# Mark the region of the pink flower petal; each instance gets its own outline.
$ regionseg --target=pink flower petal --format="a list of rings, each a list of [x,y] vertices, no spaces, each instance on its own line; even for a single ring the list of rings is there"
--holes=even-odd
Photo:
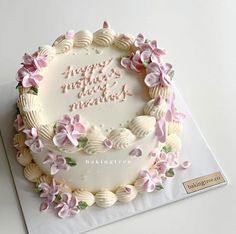
[[[130,58],[126,58],[124,56],[121,60],[121,65],[125,68],[129,68],[131,63],[131,62]]]
[[[150,58],[152,54],[152,52],[148,50],[146,50],[142,52],[140,58],[142,62],[149,62],[150,60]]]
[[[40,211],[46,211],[49,207],[49,203],[47,202],[42,202],[40,206]]]
[[[150,73],[148,74],[147,74],[144,80],[145,84],[149,87],[153,87],[159,84],[160,82],[160,80],[157,74],[155,73]]]
[[[141,148],[139,147],[137,147],[133,149],[129,152],[129,155],[133,156],[138,157],[142,156],[143,152]]]
[[[110,28],[110,26],[108,22],[106,21],[104,21],[103,24],[103,28]]]
[[[150,63],[147,69],[147,73],[156,73],[159,77],[161,73],[161,72],[160,68],[158,64],[154,62],[153,62],[151,63]]]
[[[190,161],[186,160],[187,161],[183,161],[181,164],[181,167],[184,169],[186,169],[190,167],[191,165]]]
[[[63,146],[66,142],[67,136],[65,133],[58,133],[53,137],[53,141],[55,145],[59,147]]]

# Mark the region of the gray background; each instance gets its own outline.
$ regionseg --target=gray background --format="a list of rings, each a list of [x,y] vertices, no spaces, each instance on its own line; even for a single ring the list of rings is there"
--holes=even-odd
[[[235,124],[236,114],[234,101],[236,97],[235,65],[236,59],[235,47],[236,35],[233,31],[235,16],[236,2],[228,0],[191,0],[135,1],[131,0],[107,1],[103,0],[97,1],[42,0],[38,1],[23,0],[19,1],[5,0],[0,0],[0,27],[1,31],[0,46],[0,63],[1,67],[0,84],[12,81],[19,66],[23,53],[33,51],[40,45],[52,43],[56,37],[69,29],[89,29],[93,32],[100,27],[104,19],[108,20],[116,31],[129,32],[135,35],[141,31],[150,38],[157,38],[161,46],[167,48],[168,54],[166,60],[170,61],[175,67],[175,78],[177,85],[215,154],[218,161],[223,168],[231,183],[231,185],[161,208],[100,228],[88,233],[128,233],[132,232],[141,233],[205,233],[209,234],[234,233],[236,228],[235,220],[236,214],[236,178],[235,165],[236,161],[235,138],[236,125]],[[1,159],[0,168],[0,224],[2,233],[25,233],[24,224],[6,162],[3,156],[5,152],[0,152]]]

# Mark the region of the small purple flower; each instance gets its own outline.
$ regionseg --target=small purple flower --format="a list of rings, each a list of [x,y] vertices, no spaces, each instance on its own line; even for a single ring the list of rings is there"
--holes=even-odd
[[[42,193],[40,195],[41,198],[43,198],[40,208],[41,211],[44,211],[48,209],[50,205],[50,204],[54,202],[56,198],[56,196],[59,192],[58,190],[58,186],[57,186],[55,181],[53,178],[52,183],[50,186],[49,184],[44,182],[39,184],[38,186],[41,190],[42,188]]]
[[[39,74],[38,75],[38,71],[30,71],[30,68],[26,68],[25,65],[18,70],[16,79],[18,82],[22,82],[23,87],[27,88],[30,87],[37,87],[40,82],[43,78],[43,76]]]
[[[157,185],[162,185],[162,180],[160,176],[158,174],[156,170],[144,170],[140,172],[139,177],[142,181],[142,185],[143,189],[147,192],[153,192],[155,189]]]
[[[113,143],[110,139],[106,138],[103,142],[103,143],[106,148],[111,149],[113,147]]]
[[[166,171],[171,168],[175,168],[178,167],[177,155],[175,153],[171,152],[167,153],[161,152],[159,156],[156,160],[154,164],[154,168],[161,174],[165,174]]]
[[[80,121],[80,116],[78,115],[73,116],[75,117],[71,117],[68,115],[64,115],[62,119],[58,121],[55,131],[56,133],[53,139],[54,144],[59,147],[64,146],[67,144],[72,144],[70,145],[78,146],[78,141],[79,137],[83,135],[86,131],[85,127]]]
[[[43,163],[45,164],[49,164],[50,168],[50,173],[51,175],[55,175],[60,170],[67,170],[69,169],[69,165],[67,165],[66,160],[63,156],[59,155],[56,154],[50,151],[49,150],[48,154],[45,159]]]
[[[140,51],[140,57],[142,62],[145,63],[156,62],[160,62],[160,56],[165,55],[165,50],[160,48],[155,40],[151,41],[145,40],[144,36],[140,33],[136,38],[134,42],[134,44]]]
[[[36,70],[41,70],[39,69],[43,68],[47,66],[46,56],[39,55],[38,52],[33,53],[35,54],[30,55],[26,53],[25,54],[23,57],[23,63],[26,68],[29,68],[30,67],[35,69]],[[28,69],[30,70],[32,69]]]
[[[132,192],[132,188],[127,186],[126,185],[123,189],[125,193],[130,194]]]
[[[140,72],[140,71],[145,68],[144,67],[141,60],[140,56],[140,52],[138,49],[136,52],[131,54],[129,58],[125,57],[121,59],[121,64],[124,68],[128,68],[136,72]]]
[[[138,157],[142,156],[143,152],[141,148],[139,147],[137,147],[133,149],[129,152],[129,155],[133,156]]]
[[[14,122],[14,126],[17,131],[19,131],[23,130],[25,126],[23,120],[22,116],[20,115],[22,114],[17,114],[16,120]]]
[[[42,142],[38,137],[37,129],[35,128],[31,128],[33,129],[26,129],[22,131],[26,134],[26,138],[25,145],[26,145],[35,153],[40,153],[44,147],[43,143]]]
[[[151,62],[147,68],[147,74],[144,81],[147,86],[149,87],[153,87],[160,84],[160,85],[165,86],[169,86],[171,85],[171,81],[169,76],[168,73],[171,69],[173,67],[169,64],[167,64],[164,66],[154,62]]]
[[[70,31],[66,32],[65,37],[67,39],[73,39],[75,34],[75,31],[73,30],[68,30]]]
[[[58,215],[59,217],[64,218],[72,216],[79,212],[78,203],[78,199],[73,194],[69,193],[62,193],[61,195],[61,199],[59,203],[55,206],[56,209],[59,208]]]
[[[181,164],[181,167],[184,169],[186,169],[190,167],[191,166],[191,162],[187,160],[185,162],[184,160]]]

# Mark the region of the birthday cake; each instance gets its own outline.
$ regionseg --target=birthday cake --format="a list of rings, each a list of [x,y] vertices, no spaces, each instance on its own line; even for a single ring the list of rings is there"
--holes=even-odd
[[[23,172],[26,179],[34,183],[34,191],[38,193],[42,201],[39,209],[45,212],[50,206],[57,209],[59,217],[64,218],[73,215],[86,208],[95,204],[100,207],[105,208],[112,206],[117,202],[131,202],[140,193],[155,192],[158,197],[158,191],[164,189],[166,180],[174,176],[178,168],[186,168],[190,165],[188,161],[180,161],[182,122],[185,115],[177,110],[175,103],[175,94],[172,80],[174,74],[172,65],[163,61],[166,51],[159,47],[156,40],[148,40],[141,33],[136,37],[129,34],[116,33],[105,21],[103,27],[94,33],[87,30],[75,32],[71,30],[57,38],[53,44],[39,47],[37,51],[23,56],[22,66],[17,72],[16,79],[18,83],[19,97],[17,101],[17,115],[14,125],[17,131],[14,137],[14,145],[17,150],[16,159],[24,168]]]

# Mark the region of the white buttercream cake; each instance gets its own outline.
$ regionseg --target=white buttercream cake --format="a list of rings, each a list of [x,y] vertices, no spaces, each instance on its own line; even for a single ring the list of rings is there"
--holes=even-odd
[[[17,103],[18,111],[15,126],[17,132],[14,138],[14,145],[17,150],[17,161],[23,166],[26,179],[35,184],[35,192],[39,193],[42,200],[40,209],[44,210],[53,205],[58,211],[58,215],[63,218],[74,214],[94,204],[104,208],[111,206],[117,202],[131,202],[139,193],[152,192],[157,192],[164,188],[166,179],[174,176],[176,167],[186,168],[190,165],[187,161],[180,163],[179,158],[181,143],[182,121],[185,115],[177,110],[175,103],[175,94],[172,86],[173,70],[171,65],[163,61],[165,50],[159,47],[155,40],[148,40],[141,33],[136,37],[129,34],[116,33],[105,21],[103,27],[94,33],[87,30],[75,32],[71,30],[56,39],[52,46],[48,45],[39,47],[36,52],[24,55],[22,66],[17,73],[19,96]]]

